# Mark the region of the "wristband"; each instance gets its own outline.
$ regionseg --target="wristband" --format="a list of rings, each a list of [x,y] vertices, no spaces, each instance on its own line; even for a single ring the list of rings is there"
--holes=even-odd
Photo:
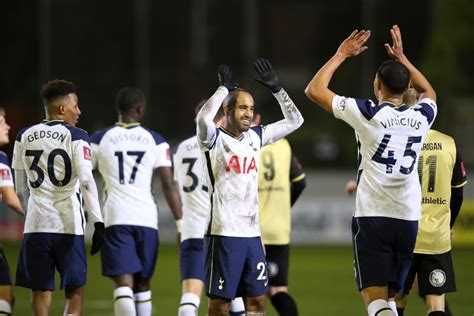
[[[179,219],[175,221],[178,234],[179,233],[181,233],[182,225],[182,219]]]

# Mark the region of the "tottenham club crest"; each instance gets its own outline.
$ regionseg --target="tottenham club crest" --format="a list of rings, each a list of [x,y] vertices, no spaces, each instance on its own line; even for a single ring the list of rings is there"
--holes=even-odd
[[[444,285],[446,281],[446,275],[444,271],[440,269],[436,269],[432,271],[429,276],[429,281],[432,286],[436,287],[440,287]]]

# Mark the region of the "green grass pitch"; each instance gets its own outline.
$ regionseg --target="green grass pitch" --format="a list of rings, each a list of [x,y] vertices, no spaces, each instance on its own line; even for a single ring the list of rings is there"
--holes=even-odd
[[[362,301],[356,289],[352,264],[351,248],[346,246],[292,246],[290,269],[290,291],[296,300],[301,315],[335,315],[366,315]],[[153,290],[154,315],[170,316],[176,315],[180,297],[178,265],[178,255],[175,245],[161,245],[158,262],[152,284]],[[453,253],[457,281],[458,291],[447,296],[454,315],[474,315],[474,272],[473,268],[474,258],[474,248],[454,248]],[[100,275],[100,256],[88,256],[88,283],[85,288],[84,315],[91,316],[106,316],[113,315],[112,287],[110,280]],[[21,316],[31,315],[30,308],[30,291],[22,288],[15,288],[16,304],[14,310],[14,315]],[[426,315],[423,304],[415,295],[411,295],[405,315]],[[3,246],[13,274],[16,269],[16,263],[19,245],[8,243]],[[62,315],[64,303],[64,296],[61,291],[56,290],[54,294],[51,315]],[[273,316],[277,315],[267,300],[267,315]],[[206,299],[204,298],[201,306],[199,315],[205,315]]]

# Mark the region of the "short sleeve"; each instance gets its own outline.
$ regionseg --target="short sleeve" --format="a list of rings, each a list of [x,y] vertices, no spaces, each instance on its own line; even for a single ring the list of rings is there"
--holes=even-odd
[[[12,187],[14,186],[12,174],[11,170],[9,166],[8,159],[6,154],[2,152],[0,152],[0,187]]]
[[[425,116],[430,126],[432,125],[437,114],[437,106],[436,102],[428,98],[424,98],[419,101],[418,106],[416,109],[418,111],[423,115]]]
[[[169,144],[165,142],[161,142],[160,144],[156,145],[154,152],[156,158],[155,161],[155,168],[162,167],[170,167],[172,166],[171,159],[171,153]]]
[[[295,183],[293,182],[297,182],[305,178],[305,175],[302,168],[301,164],[297,158],[294,154],[292,154],[290,168],[290,182]]]
[[[332,101],[332,105],[333,113],[336,118],[344,121],[348,124],[355,129],[364,122],[361,121],[364,119],[368,121],[376,114],[379,109],[371,100],[348,98],[343,96],[335,95]]]

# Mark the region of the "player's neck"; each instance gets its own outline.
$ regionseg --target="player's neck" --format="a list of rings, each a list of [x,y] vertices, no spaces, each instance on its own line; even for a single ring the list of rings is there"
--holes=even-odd
[[[222,125],[222,127],[233,135],[237,138],[241,136],[242,132],[238,130],[234,127],[226,122]]]
[[[379,104],[387,102],[387,103],[391,103],[396,105],[400,105],[404,103],[403,100],[403,95],[382,95],[380,99],[379,100]]]
[[[140,119],[135,116],[131,115],[119,115],[119,120],[117,120],[121,123],[127,124],[134,123],[139,123],[140,121]]]

